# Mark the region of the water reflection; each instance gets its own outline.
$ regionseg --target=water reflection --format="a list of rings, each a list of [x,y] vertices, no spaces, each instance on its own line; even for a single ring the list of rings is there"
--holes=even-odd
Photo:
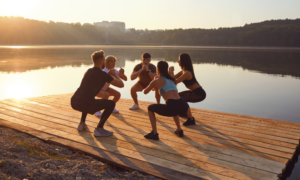
[[[141,54],[147,51],[152,55],[153,59],[158,60],[164,60],[177,62],[179,53],[185,52],[190,54],[194,63],[199,64],[204,63],[211,64],[215,64],[223,66],[228,66],[241,67],[244,69],[272,75],[300,77],[300,52],[295,51],[291,52],[265,51],[235,51],[213,50],[207,50],[184,48],[180,49],[160,48],[138,48],[134,49],[122,48],[113,48],[89,46],[87,47],[75,48],[71,47],[57,48],[0,48],[0,72],[23,72],[32,70],[65,66],[79,67],[83,64],[88,65],[92,64],[90,57],[92,52],[100,49],[104,49],[107,55],[115,55],[118,59],[117,66],[122,67],[125,65],[125,61],[131,61],[140,59]]]

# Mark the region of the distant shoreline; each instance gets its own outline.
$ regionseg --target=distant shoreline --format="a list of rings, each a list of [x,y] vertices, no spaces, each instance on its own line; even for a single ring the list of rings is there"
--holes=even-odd
[[[193,46],[173,45],[122,45],[0,45],[0,49],[11,48],[92,48],[96,47],[109,48],[139,48],[143,49],[144,48],[157,49],[161,48],[162,49],[176,49],[180,48],[189,49],[213,50],[240,50],[245,51],[249,50],[252,51],[299,51],[300,53],[300,47],[268,47],[248,46]]]

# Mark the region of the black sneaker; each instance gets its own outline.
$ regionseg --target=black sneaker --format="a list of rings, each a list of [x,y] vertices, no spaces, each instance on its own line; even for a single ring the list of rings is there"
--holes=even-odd
[[[158,134],[159,135],[157,132],[156,134],[152,131],[148,134],[143,136],[147,139],[159,140]]]
[[[183,123],[184,126],[195,125],[195,121],[194,116],[191,120],[191,118],[188,118],[186,122]]]
[[[177,129],[175,132],[175,135],[176,133],[179,137],[183,137],[184,136],[183,131],[183,130],[178,131]]]

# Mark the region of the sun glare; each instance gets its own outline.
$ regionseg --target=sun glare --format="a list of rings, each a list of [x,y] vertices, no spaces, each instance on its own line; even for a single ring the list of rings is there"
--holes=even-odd
[[[36,4],[39,3],[35,0],[3,0],[1,1],[0,2],[1,6],[0,9],[3,13],[4,11],[7,16],[22,16],[26,15],[27,12],[29,12],[36,7]]]
[[[31,86],[27,83],[20,81],[13,81],[15,82],[11,82],[6,88],[6,93],[8,98],[9,97],[19,99],[32,96],[32,91]]]

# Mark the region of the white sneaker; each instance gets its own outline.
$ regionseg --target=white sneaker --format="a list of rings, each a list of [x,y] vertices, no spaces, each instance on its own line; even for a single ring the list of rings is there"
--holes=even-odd
[[[119,113],[119,110],[115,109],[114,108],[113,113]]]
[[[128,109],[133,110],[139,109],[139,105],[138,104],[134,104]]]
[[[81,131],[87,128],[87,125],[85,124],[81,124],[81,122],[78,126],[77,130],[80,131]]]
[[[99,118],[102,116],[102,112],[100,111],[99,111],[95,113],[95,116]]]
[[[113,132],[108,131],[102,128],[103,129],[99,129],[95,128],[94,132],[94,136],[97,137],[105,136],[109,136],[113,135]]]

